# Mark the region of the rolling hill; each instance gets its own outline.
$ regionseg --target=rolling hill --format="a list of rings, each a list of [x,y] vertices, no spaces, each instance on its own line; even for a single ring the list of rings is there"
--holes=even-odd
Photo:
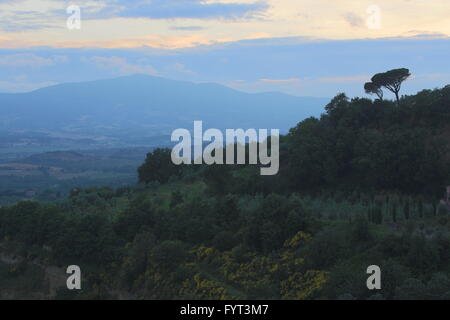
[[[6,137],[6,133],[29,131],[44,133],[49,137],[71,139],[79,141],[84,139],[87,143],[107,141],[120,141],[126,144],[145,145],[147,137],[167,136],[176,128],[192,128],[193,120],[203,120],[205,126],[219,128],[276,128],[284,132],[306,117],[319,116],[328,100],[324,98],[298,97],[277,93],[248,94],[221,85],[209,83],[197,84],[143,75],[134,75],[114,79],[77,83],[70,83],[51,86],[27,93],[13,94],[0,94],[0,123],[3,132],[0,136]]]

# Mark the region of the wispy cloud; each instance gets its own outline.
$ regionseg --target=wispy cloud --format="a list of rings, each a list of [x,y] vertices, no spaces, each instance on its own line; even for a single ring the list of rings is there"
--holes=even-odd
[[[15,54],[5,55],[0,55],[0,66],[5,67],[43,67],[53,65],[56,63],[66,62],[69,59],[65,56],[57,55],[49,57],[44,57],[37,55],[33,53],[19,53]]]
[[[248,92],[279,91],[296,95],[331,96],[342,91],[352,96],[364,95],[363,83],[370,79],[373,74],[402,66],[408,67],[415,76],[405,82],[403,93],[412,93],[424,88],[439,87],[449,83],[450,66],[447,62],[450,51],[450,38],[394,38],[370,40],[318,41],[307,41],[303,38],[277,38],[258,40],[249,40],[189,48],[185,47],[199,41],[209,41],[205,36],[183,31],[184,38],[158,37],[154,36],[140,39],[123,38],[123,43],[90,40],[90,48],[48,48],[6,49],[3,41],[15,40],[14,34],[0,35],[0,81],[9,82],[15,74],[29,73],[29,80],[13,81],[17,84],[8,88],[20,88],[20,83],[37,84],[51,82],[85,81],[136,73],[156,74],[162,77],[197,82],[218,82]],[[158,43],[168,49],[157,49],[146,47],[128,49],[123,47],[136,47],[141,40],[145,43]],[[73,33],[73,42],[83,37],[82,33]],[[417,32],[422,32],[422,28],[417,28]],[[184,48],[174,50],[175,46]],[[103,45],[112,45],[105,49]],[[196,35],[201,38],[188,37]],[[182,24],[178,21],[171,24]]]
[[[183,31],[195,31],[204,30],[205,28],[201,26],[170,26],[169,28],[170,30]]]
[[[298,82],[301,80],[298,78],[280,79],[274,79],[264,78],[260,78],[259,81],[271,83],[287,83]]]
[[[125,58],[115,56],[109,57],[98,56],[94,56],[90,58],[82,58],[83,61],[92,63],[99,67],[110,69],[117,72],[121,74],[134,74],[139,73],[144,74],[157,75],[158,73],[155,68],[150,65],[142,65],[128,62]]]
[[[427,30],[411,30],[405,33],[405,34],[407,37],[420,39],[431,39],[448,38],[448,35],[447,35],[443,33],[426,31]]]
[[[52,29],[56,28],[63,29],[64,26],[55,24],[55,20],[61,19],[61,15],[62,11],[58,12],[54,12],[54,7],[63,8],[63,2],[53,2],[49,0],[45,1],[41,0],[37,0],[35,5],[29,0],[6,1],[4,0],[0,2],[0,30],[7,32],[39,31],[46,29]]]
[[[364,27],[365,25],[365,20],[360,16],[352,12],[348,12],[344,14],[343,15],[344,19],[353,27]]]
[[[183,64],[178,62],[176,62],[176,63],[172,65],[167,69],[175,71],[179,73],[188,74],[195,74],[195,72],[194,72],[188,68]]]
[[[356,75],[352,76],[346,76],[328,77],[324,77],[317,79],[322,82],[339,83],[354,82],[361,83],[361,82],[370,80],[371,76],[372,75]]]
[[[201,0],[154,0],[150,1],[142,0],[129,0],[125,1],[110,1],[111,6],[102,11],[98,12],[98,16],[105,16],[113,14],[120,17],[143,18],[159,19],[178,18],[214,18],[235,19],[248,17],[256,13],[264,10],[269,7],[266,3],[261,1],[252,3],[212,3]]]
[[[50,81],[38,82],[33,82],[29,80],[26,76],[22,76],[14,79],[8,80],[0,80],[0,92],[17,92],[15,93],[23,92],[27,92],[57,84],[57,82]]]
[[[0,0],[0,30],[11,40],[0,43],[0,47],[21,48],[33,46],[126,48],[148,46],[154,48],[163,48],[176,49],[215,43],[221,43],[259,37],[270,38],[293,38],[337,40],[396,38],[404,37],[431,38],[450,35],[450,26],[448,19],[450,12],[450,2],[446,0],[397,0],[377,0],[376,4],[380,9],[381,29],[369,29],[370,14],[366,9],[375,2],[371,0],[341,0],[337,1],[323,0],[115,0],[18,0],[10,1]],[[67,13],[66,9],[69,4],[79,5],[81,9],[82,29],[74,31],[66,28]],[[420,30],[412,33],[412,29]]]

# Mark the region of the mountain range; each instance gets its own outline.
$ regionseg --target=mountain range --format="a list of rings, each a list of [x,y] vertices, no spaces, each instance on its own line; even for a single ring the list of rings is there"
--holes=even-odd
[[[298,97],[274,92],[253,94],[241,92],[222,85],[211,83],[192,83],[139,74],[119,78],[86,82],[60,84],[25,93],[9,94],[0,94],[0,137],[11,136],[11,133],[35,132],[50,138],[60,138],[91,141],[120,141],[130,145],[144,145],[148,137],[166,137],[176,128],[192,129],[194,120],[203,120],[205,128],[258,128],[279,129],[283,133],[300,121],[311,116],[320,116],[328,98]]]

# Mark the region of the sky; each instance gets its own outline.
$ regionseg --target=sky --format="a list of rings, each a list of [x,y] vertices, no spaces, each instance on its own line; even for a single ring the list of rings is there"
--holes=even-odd
[[[215,82],[248,92],[277,91],[300,96],[313,96],[330,97],[339,92],[346,92],[349,96],[364,95],[362,86],[375,73],[401,67],[408,67],[414,76],[404,85],[404,93],[413,93],[421,89],[440,87],[450,83],[450,38],[450,0],[193,0],[0,0],[0,92],[24,92],[59,83],[94,80],[138,73],[196,82]]]

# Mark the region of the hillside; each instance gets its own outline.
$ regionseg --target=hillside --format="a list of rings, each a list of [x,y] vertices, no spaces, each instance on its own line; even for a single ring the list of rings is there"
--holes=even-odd
[[[281,167],[278,176],[260,176],[258,167],[248,165],[234,166],[186,166],[173,170],[167,153],[156,150],[150,153],[139,171],[139,180],[148,182],[128,188],[95,188],[73,190],[69,198],[54,205],[28,201],[0,209],[0,283],[5,284],[1,297],[37,297],[64,299],[329,299],[450,299],[450,219],[447,206],[439,203],[450,180],[447,136],[450,120],[450,86],[440,89],[423,91],[413,96],[403,97],[399,103],[357,98],[351,100],[341,93],[328,104],[324,115],[302,121],[281,139]],[[60,271],[70,264],[79,264],[84,275],[83,290],[75,292],[66,290]],[[379,265],[382,272],[382,290],[371,291],[366,288],[367,266]]]

